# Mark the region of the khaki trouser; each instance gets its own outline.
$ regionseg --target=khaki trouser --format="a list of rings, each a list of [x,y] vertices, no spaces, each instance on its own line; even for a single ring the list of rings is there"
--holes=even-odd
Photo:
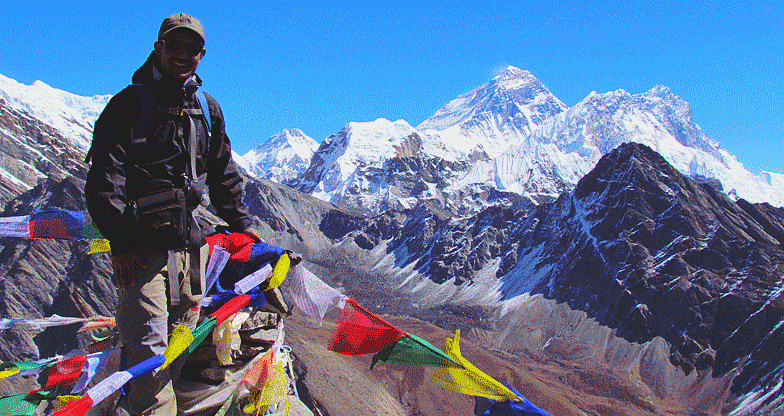
[[[150,252],[147,267],[136,276],[136,284],[128,289],[119,289],[119,303],[116,314],[117,325],[123,345],[121,357],[121,369],[126,369],[157,354],[163,353],[168,345],[169,336],[174,328],[181,323],[193,330],[198,322],[200,305],[205,281],[204,271],[209,251],[208,245],[203,245],[200,250],[172,252],[179,270],[177,278],[179,283],[179,304],[173,307],[167,295],[169,286],[168,252],[160,251]],[[157,369],[147,374],[135,378],[124,386],[127,401],[121,405],[132,415],[177,415],[177,404],[171,380],[177,380],[185,358],[184,354],[163,371]],[[199,255],[199,277],[200,287],[192,289],[192,279],[189,273],[192,253]]]

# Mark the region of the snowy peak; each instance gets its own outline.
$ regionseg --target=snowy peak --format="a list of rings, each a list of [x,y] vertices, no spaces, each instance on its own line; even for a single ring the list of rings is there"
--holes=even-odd
[[[323,200],[335,202],[344,201],[342,195],[348,193],[361,199],[367,193],[371,194],[385,187],[384,181],[375,174],[383,171],[385,162],[396,157],[412,157],[421,153],[423,144],[417,130],[403,120],[391,121],[381,118],[371,122],[350,122],[337,134],[330,136],[321,144],[308,169],[298,180],[291,182],[293,187],[303,192],[312,194]],[[347,204],[361,212],[374,213],[377,209],[368,207],[366,203]],[[368,180],[375,184],[370,186]]]
[[[319,145],[316,141],[298,129],[284,129],[244,155],[243,156],[249,166],[249,172],[259,177],[272,180],[281,183],[295,178],[304,172],[309,165],[311,160]]]
[[[36,81],[31,85],[25,85],[0,74],[0,99],[11,109],[27,114],[57,130],[65,137],[71,139],[74,145],[86,152],[92,137],[92,131],[94,123],[111,97],[110,95],[83,97],[54,88],[40,81]]]
[[[535,126],[545,119],[566,110],[566,106],[558,99],[536,78],[529,72],[509,65],[504,71],[482,87],[458,97],[439,110],[431,117],[417,127],[423,130],[429,129],[443,131],[455,126],[481,121],[489,115],[502,121],[506,119],[522,128]]]
[[[84,158],[91,139],[94,123],[111,96],[82,97],[53,88],[39,81],[27,86],[0,74],[0,161],[0,204],[5,202],[30,189],[46,178],[61,179],[71,175],[82,167]]]

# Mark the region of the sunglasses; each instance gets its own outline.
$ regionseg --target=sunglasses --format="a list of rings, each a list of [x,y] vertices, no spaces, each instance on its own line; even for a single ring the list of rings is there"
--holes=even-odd
[[[176,41],[177,40],[162,40],[163,44],[169,52],[175,54],[179,54],[184,51],[188,56],[195,56],[199,54],[203,50],[203,45],[199,44]]]

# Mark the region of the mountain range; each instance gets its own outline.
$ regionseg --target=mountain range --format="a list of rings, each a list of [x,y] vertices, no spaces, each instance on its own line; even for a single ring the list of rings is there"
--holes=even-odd
[[[466,341],[485,349],[489,373],[514,385],[537,404],[557,415],[778,414],[784,409],[781,346],[784,335],[784,217],[781,174],[752,175],[730,154],[708,138],[693,121],[687,104],[660,85],[639,96],[620,91],[592,95],[569,109],[528,72],[511,67],[483,87],[458,97],[416,128],[403,121],[353,122],[318,145],[299,130],[285,130],[237,160],[247,169],[246,200],[257,227],[276,244],[301,254],[309,269],[374,312],[388,314],[416,328],[429,328],[422,320],[448,330],[463,329]],[[35,208],[83,209],[84,157],[92,124],[109,96],[79,97],[36,83],[29,87],[0,76],[0,199],[6,216],[29,214]],[[86,255],[86,242],[4,239],[0,239],[0,312],[3,317],[82,316],[111,313],[116,302],[107,255]],[[378,377],[377,370],[352,373],[356,382],[343,386],[346,396],[361,397],[363,386],[385,381],[389,395],[403,404],[399,414],[445,414],[444,407],[433,407],[433,393],[394,371]],[[318,381],[318,371],[331,372],[311,344],[324,331],[296,321],[290,342],[303,348],[300,365],[311,370],[300,382],[328,414],[348,414]],[[31,359],[65,352],[79,345],[66,334],[51,330],[37,335],[14,329],[3,334],[0,359]]]
[[[667,87],[657,86],[642,94],[630,94],[622,90],[601,94],[593,93],[570,109],[529,72],[511,66],[487,84],[453,100],[415,128],[403,120],[349,123],[339,132],[325,139],[313,155],[311,164],[302,175],[300,167],[290,167],[292,180],[281,181],[300,191],[368,215],[377,215],[387,210],[411,207],[419,200],[433,200],[444,209],[463,215],[473,214],[491,205],[502,204],[518,206],[522,203],[552,201],[563,191],[573,189],[579,179],[589,172],[602,156],[623,143],[636,142],[645,144],[654,149],[685,175],[699,182],[707,182],[734,198],[742,198],[752,202],[768,202],[776,206],[784,206],[784,174],[768,172],[754,176],[731,154],[705,135],[692,118],[688,103],[673,94]],[[253,152],[270,154],[292,145],[281,142],[278,134]],[[270,165],[251,162],[261,168],[270,170]],[[275,172],[287,168],[277,165]]]

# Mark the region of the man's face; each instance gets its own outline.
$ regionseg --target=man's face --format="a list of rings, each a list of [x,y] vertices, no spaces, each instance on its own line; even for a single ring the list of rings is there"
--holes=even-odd
[[[183,80],[183,81],[193,75],[206,52],[200,37],[195,33],[187,29],[177,29],[166,35],[165,39],[155,43],[155,51],[161,62],[163,72],[173,77]]]

